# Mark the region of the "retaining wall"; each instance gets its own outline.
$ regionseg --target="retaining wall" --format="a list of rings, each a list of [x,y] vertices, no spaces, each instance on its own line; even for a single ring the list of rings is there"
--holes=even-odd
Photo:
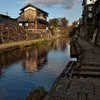
[[[43,33],[44,32],[40,33],[34,33],[30,32],[30,29],[28,33],[24,28],[25,27],[19,26],[8,24],[4,24],[0,23],[0,44],[12,42],[19,41],[30,40],[40,38],[45,38],[52,37],[52,36],[51,32],[49,30],[46,34],[45,32]],[[57,37],[61,36],[60,32],[54,32],[54,35],[53,36],[57,36]]]
[[[5,43],[17,41],[22,41],[26,39],[26,35],[23,27],[18,26],[14,25],[12,25],[0,24],[0,43]]]

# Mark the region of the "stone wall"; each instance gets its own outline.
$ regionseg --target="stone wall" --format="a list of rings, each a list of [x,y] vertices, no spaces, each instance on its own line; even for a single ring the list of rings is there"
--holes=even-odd
[[[17,41],[21,41],[26,40],[26,35],[23,27],[12,25],[0,24],[0,43],[5,43]]]
[[[48,34],[50,33],[43,33],[41,34],[26,34],[26,40],[30,40],[34,39],[43,38],[52,37]]]
[[[0,44],[12,42],[18,41],[29,40],[40,38],[44,38],[51,37],[50,33],[31,33],[33,32],[29,33],[31,32],[25,32],[27,31],[23,28],[25,27],[13,25],[7,24],[2,24],[1,22],[0,27]]]
[[[30,32],[30,30],[27,31],[23,28],[25,27],[19,26],[8,24],[4,24],[0,23],[0,44],[6,43],[19,41],[30,40],[41,38],[57,37],[58,37],[62,36],[61,32],[58,32],[54,31],[54,35],[53,36],[49,30],[45,32],[37,33],[39,32],[33,33],[35,32]]]

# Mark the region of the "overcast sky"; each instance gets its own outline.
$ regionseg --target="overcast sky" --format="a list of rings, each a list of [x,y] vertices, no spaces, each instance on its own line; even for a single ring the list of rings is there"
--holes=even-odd
[[[6,14],[7,11],[9,13],[7,14],[13,18],[17,18],[19,16],[18,14],[20,13],[20,9],[24,7],[23,6],[27,5],[29,3],[33,4],[34,6],[38,7],[43,10],[49,13],[49,15],[48,20],[54,18],[58,18],[67,17],[65,18],[69,20],[69,24],[70,26],[72,22],[75,21],[76,21],[81,17],[82,13],[82,9],[81,4],[83,0],[0,0],[1,1],[0,4],[0,13],[2,14]]]

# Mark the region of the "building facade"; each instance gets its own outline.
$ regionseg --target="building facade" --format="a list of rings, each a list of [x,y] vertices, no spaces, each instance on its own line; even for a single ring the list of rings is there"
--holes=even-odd
[[[24,26],[25,29],[33,30],[38,29],[42,30],[40,29],[46,29],[47,24],[48,22],[47,21],[48,13],[36,7],[31,4],[29,4],[27,5],[21,9],[20,10],[21,12],[19,17],[17,18],[19,23],[19,26]]]
[[[87,40],[89,36],[88,31],[89,27],[91,27],[95,22],[95,4],[96,0],[83,0],[82,7],[83,5],[83,12],[82,16],[83,30],[84,30],[83,35]]]
[[[97,32],[96,36],[95,43],[96,44],[100,46],[100,0],[97,0],[95,3],[95,9],[96,15],[97,27]]]
[[[6,15],[0,14],[0,23],[6,24],[17,25],[18,25],[18,23],[17,19],[10,18],[10,17]]]

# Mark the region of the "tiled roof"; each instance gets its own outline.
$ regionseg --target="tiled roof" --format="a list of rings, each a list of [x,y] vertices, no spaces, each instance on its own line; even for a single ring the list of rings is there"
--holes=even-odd
[[[38,10],[47,14],[48,14],[48,13],[44,11],[37,7],[36,7],[33,5],[29,3],[29,4],[24,7],[21,9],[20,10],[20,11],[24,11],[25,8],[30,7],[36,8]]]
[[[18,22],[28,22],[26,21],[30,20],[25,18],[21,16],[17,18]]]

